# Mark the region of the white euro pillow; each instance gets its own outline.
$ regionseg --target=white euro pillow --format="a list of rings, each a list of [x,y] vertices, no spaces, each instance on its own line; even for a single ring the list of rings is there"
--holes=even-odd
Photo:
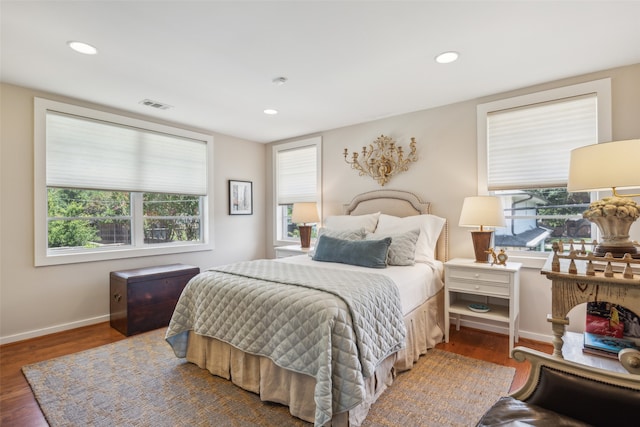
[[[317,239],[319,240],[320,237],[325,235],[331,237],[344,240],[362,240],[366,238],[367,233],[364,227],[356,229],[338,229],[338,230],[326,227],[322,227],[318,231]]]
[[[378,225],[374,234],[385,235],[403,233],[416,229],[420,229],[420,234],[416,243],[415,260],[417,262],[429,263],[435,259],[435,252],[437,241],[446,222],[446,219],[430,214],[426,214],[404,217],[398,217],[384,214],[380,214],[378,221]]]
[[[416,246],[420,233],[419,229],[415,229],[404,233],[394,233],[388,234],[378,233],[366,234],[366,240],[378,240],[388,237],[392,238],[387,257],[387,264],[397,266],[409,266],[415,264],[415,258]]]
[[[324,227],[333,230],[351,230],[364,228],[366,232],[373,233],[376,229],[380,212],[362,215],[339,215],[327,217],[324,222]]]

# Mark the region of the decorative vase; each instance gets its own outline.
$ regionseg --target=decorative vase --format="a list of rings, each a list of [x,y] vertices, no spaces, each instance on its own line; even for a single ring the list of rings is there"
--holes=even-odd
[[[598,256],[604,256],[608,251],[615,257],[622,257],[626,253],[633,255],[637,254],[637,249],[629,239],[630,233],[630,229],[633,223],[640,215],[640,211],[635,201],[627,198],[613,196],[604,198],[591,204],[589,209],[583,213],[583,217],[594,223],[599,227],[601,235],[601,242],[594,249],[594,254]]]

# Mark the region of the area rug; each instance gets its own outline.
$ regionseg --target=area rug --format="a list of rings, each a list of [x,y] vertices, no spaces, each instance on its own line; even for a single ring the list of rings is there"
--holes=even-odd
[[[259,397],[176,357],[164,339],[164,330],[157,330],[90,350],[26,366],[22,369],[50,426],[258,426],[262,427],[307,426],[312,425],[291,416],[285,406],[260,401]],[[413,369],[398,375],[395,382],[372,407],[363,426],[473,426],[485,411],[500,397],[507,393],[514,375],[514,369],[457,355],[436,349],[421,357]]]

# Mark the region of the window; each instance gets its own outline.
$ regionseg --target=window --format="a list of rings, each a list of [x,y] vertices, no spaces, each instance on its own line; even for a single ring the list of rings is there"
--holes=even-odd
[[[119,192],[47,187],[47,222],[48,252],[52,254],[102,247],[112,247],[131,244],[131,195],[127,192]]]
[[[212,199],[208,183],[212,143],[210,136],[81,107],[35,98],[35,253],[36,266],[212,249],[207,213]]]
[[[549,251],[551,242],[560,239],[589,240],[595,237],[596,228],[582,218],[582,213],[589,205],[592,195],[588,193],[570,193],[566,191],[570,153],[571,149],[611,140],[610,79],[595,81],[478,105],[478,194],[494,194],[502,197],[507,227],[495,229],[495,246],[513,251],[540,252]]]
[[[144,240],[145,244],[158,244],[176,242],[202,242],[202,210],[199,196],[179,194],[142,193],[143,215],[144,221],[143,226]]]
[[[317,202],[320,207],[319,198],[321,184],[321,136],[289,143],[277,145],[273,147],[274,192],[275,196],[274,204],[276,208],[275,217],[275,244],[289,244],[299,241],[298,231],[295,224],[291,223],[291,215],[293,203],[300,202]]]

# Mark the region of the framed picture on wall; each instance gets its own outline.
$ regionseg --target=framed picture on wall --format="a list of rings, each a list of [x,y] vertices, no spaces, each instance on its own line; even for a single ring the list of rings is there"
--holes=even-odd
[[[229,215],[253,215],[253,205],[252,182],[250,181],[229,180]]]

